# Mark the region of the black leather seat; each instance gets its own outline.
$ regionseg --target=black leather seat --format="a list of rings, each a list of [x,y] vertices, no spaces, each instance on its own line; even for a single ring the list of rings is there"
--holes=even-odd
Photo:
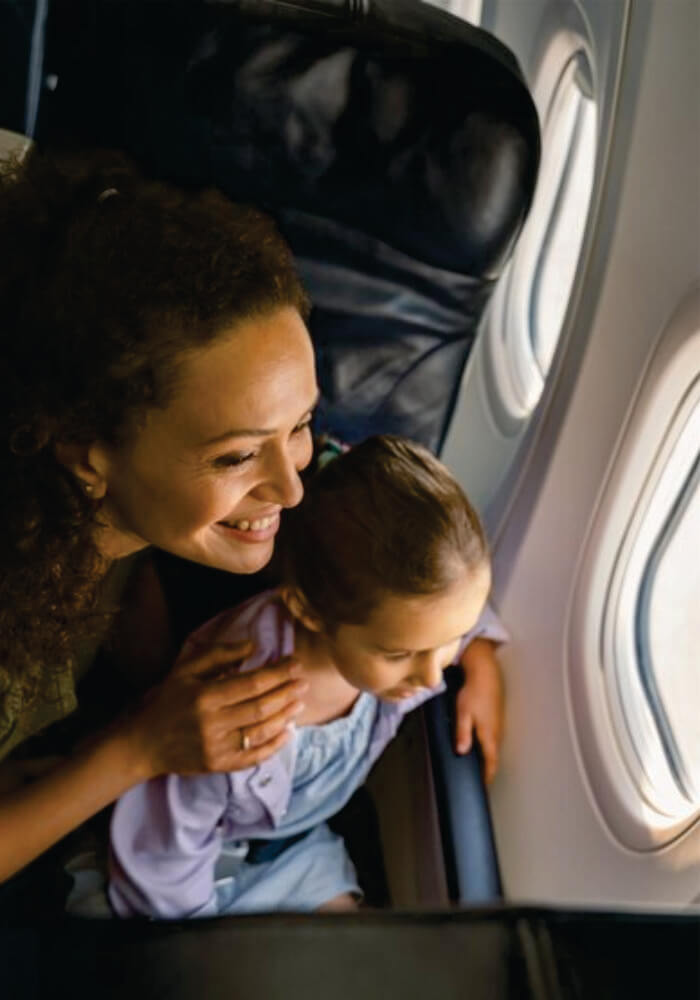
[[[240,1000],[252,997],[274,1000],[467,1000],[656,1000],[663,996],[696,998],[700,987],[700,922],[691,915],[577,912],[539,908],[510,907],[441,913],[366,913],[360,917],[279,915],[171,923],[71,921],[37,927],[0,928],[4,996],[17,1000],[45,1000],[69,996],[77,1000],[156,1000]]]
[[[42,94],[37,137],[51,142],[72,137],[126,148],[158,174],[189,184],[216,184],[232,197],[263,205],[275,215],[293,247],[314,305],[311,327],[316,343],[323,397],[319,424],[351,442],[381,430],[407,434],[438,451],[445,434],[459,380],[487,299],[520,230],[532,197],[539,157],[539,135],[535,109],[511,53],[488,34],[414,0],[368,2],[247,0],[235,3],[159,3],[52,0],[47,28],[45,71],[58,79],[57,87]]]

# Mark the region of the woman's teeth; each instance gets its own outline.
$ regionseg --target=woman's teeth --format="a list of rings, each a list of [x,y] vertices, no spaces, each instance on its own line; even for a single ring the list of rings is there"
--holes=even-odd
[[[275,523],[277,519],[277,515],[267,517],[253,520],[242,520],[234,522],[222,522],[227,525],[241,531],[254,531],[265,530]]]

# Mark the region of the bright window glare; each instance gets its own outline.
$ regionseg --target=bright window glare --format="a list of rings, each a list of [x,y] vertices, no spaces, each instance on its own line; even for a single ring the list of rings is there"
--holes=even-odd
[[[522,421],[530,415],[539,401],[563,326],[575,278],[585,231],[593,184],[596,149],[597,111],[586,80],[591,75],[580,38],[567,31],[555,35],[541,62],[533,92],[540,116],[542,129],[542,159],[533,204],[511,262],[501,278],[492,303],[488,321],[494,374],[500,398],[510,418]]]
[[[558,338],[563,324],[583,239],[588,206],[593,182],[596,118],[595,103],[583,94],[576,81],[577,61],[572,59],[564,74],[557,95],[555,144],[560,148],[559,157],[565,159],[560,172],[561,181],[551,216],[551,223],[533,281],[530,328],[532,348],[543,382],[548,373]]]
[[[658,449],[652,445],[645,462],[646,474],[627,530],[622,537],[606,605],[604,634],[606,688],[619,746],[639,793],[652,809],[674,823],[692,817],[700,807],[700,675],[697,668],[700,633],[700,378],[695,379],[682,397],[666,431],[660,428]]]
[[[700,803],[700,671],[697,666],[700,647],[700,457],[697,452],[700,439],[700,404],[684,430],[669,463],[675,479],[685,475],[685,481],[651,554],[642,587],[638,609],[639,668],[667,762],[680,790],[690,802]]]

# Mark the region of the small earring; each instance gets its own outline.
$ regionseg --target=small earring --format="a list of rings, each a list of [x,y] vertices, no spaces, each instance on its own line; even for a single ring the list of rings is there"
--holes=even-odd
[[[83,483],[83,488],[85,493],[90,497],[94,492],[95,487],[88,483]]]

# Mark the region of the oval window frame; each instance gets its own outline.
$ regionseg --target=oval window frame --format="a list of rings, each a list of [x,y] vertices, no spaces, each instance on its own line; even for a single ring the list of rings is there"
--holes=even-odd
[[[629,719],[644,717],[646,711],[628,703],[628,691],[619,691],[618,657],[623,672],[631,670],[630,643],[634,645],[640,585],[653,547],[679,493],[672,491],[663,515],[658,518],[656,528],[648,521],[649,543],[637,553],[636,593],[628,562],[655,493],[688,418],[700,401],[700,283],[687,293],[669,321],[648,364],[613,453],[580,555],[566,627],[566,663],[565,678],[567,706],[581,771],[593,802],[606,828],[618,843],[636,852],[657,851],[682,838],[700,823],[700,802],[688,809],[687,799],[667,784],[665,796],[655,784],[655,770],[639,760],[639,753],[628,733]],[[626,615],[627,631],[621,631],[620,615]]]
[[[595,96],[594,65],[589,46],[583,34],[568,27],[559,27],[548,38],[536,71],[532,91],[541,121],[542,157],[540,172],[531,210],[513,254],[496,287],[485,322],[490,394],[493,398],[492,413],[502,433],[510,438],[520,432],[542,397],[558,344],[562,341],[582,262],[585,240],[594,200],[596,166],[600,136],[600,116]],[[568,188],[584,153],[588,170],[585,206],[581,211],[565,294],[559,295],[564,303],[556,335],[551,337],[546,359],[537,355],[537,333],[533,329],[532,303],[541,290],[549,251],[556,236],[561,234],[562,203],[569,205]],[[582,103],[563,117],[567,94],[561,90],[563,83],[575,80],[584,99],[591,103],[584,113]],[[568,144],[557,144],[550,154],[553,140],[563,129],[568,136]],[[580,143],[584,134],[592,140],[583,152]]]

